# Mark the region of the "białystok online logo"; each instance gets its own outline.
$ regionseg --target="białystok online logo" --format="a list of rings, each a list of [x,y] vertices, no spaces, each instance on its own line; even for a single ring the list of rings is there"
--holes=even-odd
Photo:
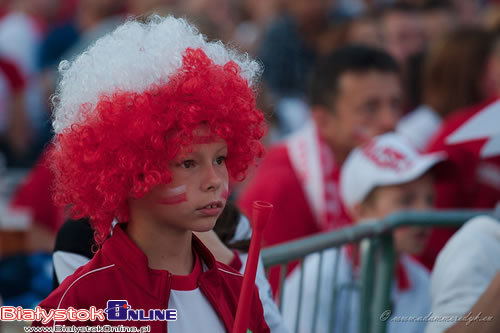
[[[72,307],[65,309],[51,309],[47,311],[38,306],[34,309],[24,309],[21,307],[6,306],[0,307],[0,321],[41,321],[43,325],[53,321],[105,321],[106,319],[109,321],[177,321],[177,309],[151,309],[147,310],[141,309],[132,309],[127,300],[107,300],[107,309],[97,309],[94,305],[88,309],[75,309]]]
[[[151,309],[146,312],[144,309],[132,309],[126,300],[107,300],[107,307],[104,311],[109,321],[122,321],[126,320],[139,321],[175,321],[177,318],[177,309]]]

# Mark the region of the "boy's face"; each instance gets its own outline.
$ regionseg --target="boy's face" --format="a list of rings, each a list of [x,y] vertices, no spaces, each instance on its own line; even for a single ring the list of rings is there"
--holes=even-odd
[[[214,226],[217,218],[222,212],[229,194],[228,189],[228,173],[225,162],[227,154],[227,146],[224,141],[220,140],[214,142],[202,144],[194,144],[167,165],[172,176],[171,184],[163,185],[158,185],[151,189],[143,198],[132,200],[131,207],[139,208],[148,220],[160,223],[161,225],[181,231],[188,230],[201,232],[211,230]]]
[[[372,200],[363,202],[357,210],[357,219],[381,219],[393,213],[404,210],[423,211],[429,210],[433,208],[434,195],[433,180],[431,174],[427,173],[419,178],[411,182],[399,185],[377,187],[372,195]],[[402,227],[395,230],[393,234],[394,238],[394,245],[397,253],[420,254],[425,248],[429,239],[430,230],[422,227]]]

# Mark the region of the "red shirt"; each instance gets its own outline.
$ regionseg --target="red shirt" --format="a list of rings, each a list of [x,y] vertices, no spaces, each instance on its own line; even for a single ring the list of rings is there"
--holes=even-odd
[[[112,236],[107,240],[89,263],[81,267],[72,275],[65,279],[61,285],[39,305],[47,311],[51,309],[64,309],[71,307],[78,309],[89,309],[92,305],[99,309],[107,309],[107,300],[126,300],[135,309],[168,309],[169,295],[175,281],[172,274],[165,270],[153,270],[148,267],[148,258],[135,244],[120,227],[115,227]],[[208,249],[193,234],[193,250],[207,267],[199,276],[197,281],[199,288],[223,322],[226,330],[230,332],[233,327],[239,295],[243,279],[242,275],[228,266],[216,261]],[[164,321],[136,322],[132,321],[76,322],[56,322],[57,325],[76,326],[109,325],[140,326],[151,325],[151,332],[166,332],[168,323]],[[249,324],[249,329],[253,332],[269,332],[263,313],[262,305],[256,288],[254,288]],[[32,326],[53,326],[54,322],[43,325],[37,321]],[[177,316],[189,316],[189,313],[178,313]],[[207,327],[207,333],[211,328]]]
[[[25,79],[21,71],[16,64],[4,58],[0,58],[0,71],[4,74],[7,79],[10,88],[12,92],[17,93],[21,92],[24,88],[26,84]]]
[[[443,122],[442,128],[431,142],[428,148],[429,152],[440,151],[446,152],[448,160],[436,169],[435,187],[436,191],[436,207],[446,209],[492,209],[500,199],[500,156],[489,157],[485,159],[480,157],[480,152],[487,139],[478,140],[457,144],[450,145],[445,142],[446,138],[474,115],[493,102],[499,101],[495,99],[491,99],[486,102],[455,112]],[[457,229],[435,228],[432,233],[427,249],[419,258],[424,265],[431,269],[439,252]]]
[[[64,222],[64,208],[54,205],[53,198],[54,176],[48,165],[47,157],[47,152],[44,152],[42,156],[16,191],[10,204],[13,208],[20,207],[29,209],[32,215],[33,222],[40,224],[47,228],[55,234]]]

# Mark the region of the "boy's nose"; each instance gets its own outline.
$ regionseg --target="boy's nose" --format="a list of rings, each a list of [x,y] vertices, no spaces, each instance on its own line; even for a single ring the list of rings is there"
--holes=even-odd
[[[211,166],[207,166],[207,169],[205,175],[204,181],[202,185],[204,191],[218,190],[221,185],[222,185],[223,181],[221,177],[216,171],[213,165],[209,165]]]

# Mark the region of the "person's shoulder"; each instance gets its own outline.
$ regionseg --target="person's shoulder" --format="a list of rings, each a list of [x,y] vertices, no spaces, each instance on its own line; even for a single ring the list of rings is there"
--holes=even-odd
[[[264,164],[271,164],[276,166],[280,166],[285,165],[290,163],[288,152],[288,150],[285,142],[279,142],[270,147],[265,156],[262,162]]]
[[[69,276],[44,300],[39,305],[44,308],[66,308],[71,306],[77,308],[87,308],[92,305],[99,296],[99,290],[104,290],[112,284],[113,280],[109,275],[110,271],[116,269],[114,264],[103,260],[102,256],[98,253],[94,258],[85,265],[77,269],[74,274]]]
[[[456,234],[459,235],[463,234],[468,236],[474,234],[477,236],[479,235],[493,237],[499,240],[500,236],[500,222],[492,217],[486,215],[482,215],[474,218],[465,223],[461,230]]]
[[[485,215],[481,215],[471,219],[462,226],[453,236],[448,242],[447,247],[453,248],[453,252],[457,251],[462,252],[469,252],[474,251],[475,248],[483,248],[488,245],[497,246],[500,250],[500,222],[489,216]]]
[[[458,285],[457,280],[480,281],[494,275],[497,270],[500,269],[500,264],[496,264],[496,259],[500,250],[500,222],[488,216],[478,216],[469,221],[458,231],[453,235],[439,254],[436,261],[432,274],[432,284],[449,284],[453,282]]]
[[[500,101],[500,100],[496,99],[488,99],[488,100],[477,104],[460,109],[454,112],[444,119],[442,123],[441,127],[430,143],[428,147],[428,151],[434,151],[442,149],[447,146],[445,141],[448,136],[457,129],[478,112],[491,105]]]

